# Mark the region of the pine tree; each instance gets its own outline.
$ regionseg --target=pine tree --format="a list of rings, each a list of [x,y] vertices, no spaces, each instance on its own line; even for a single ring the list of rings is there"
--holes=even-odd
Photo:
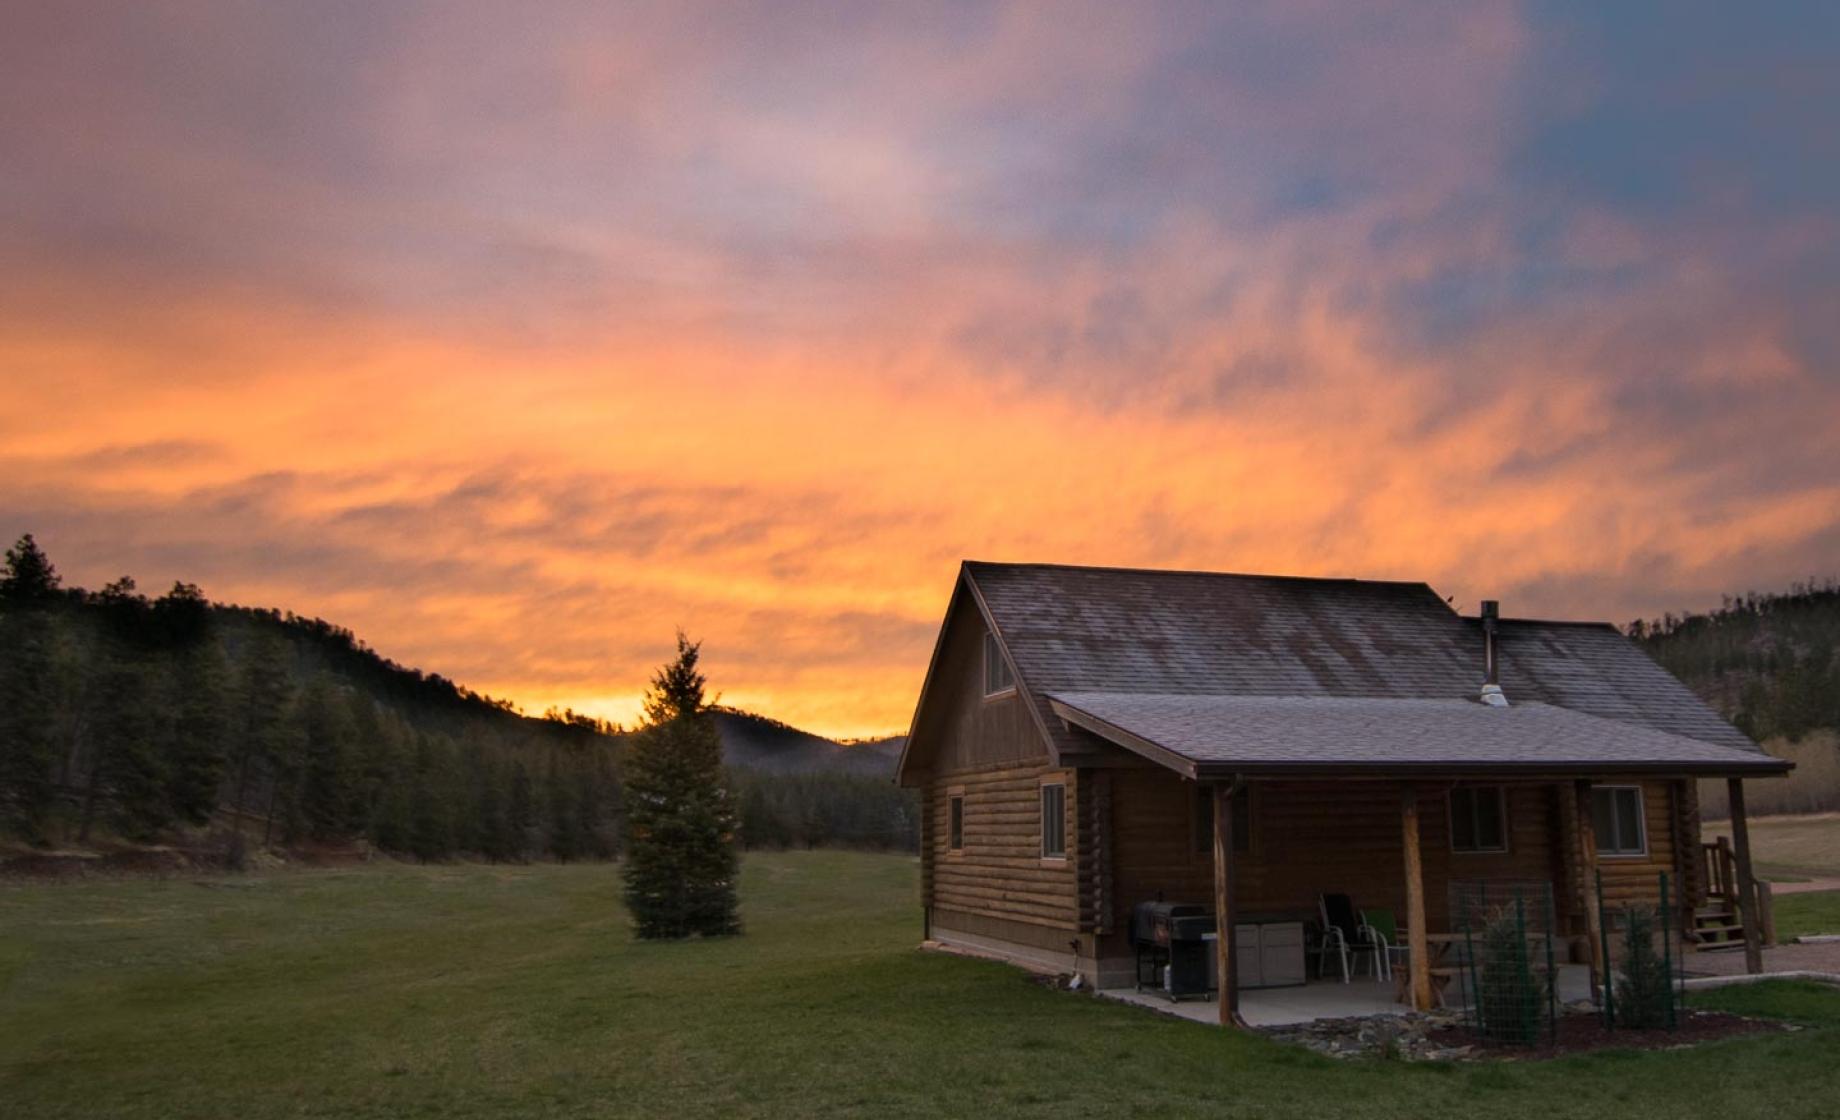
[[[0,828],[33,842],[42,841],[57,792],[54,776],[57,722],[53,623],[48,611],[10,606],[0,617]]]
[[[62,579],[30,533],[23,535],[5,554],[4,572],[0,576],[0,604],[10,608],[45,605],[57,597]]]
[[[1634,1028],[1654,1028],[1668,1026],[1674,990],[1667,964],[1654,946],[1658,923],[1656,913],[1651,907],[1631,906],[1625,910],[1623,975],[1616,984],[1615,1008],[1618,1025]]]
[[[292,652],[285,640],[271,633],[260,636],[245,654],[241,670],[236,758],[237,774],[234,802],[240,828],[247,815],[250,787],[258,769],[268,770],[272,782],[278,780],[298,730],[293,719],[295,688],[290,672]]]
[[[647,725],[635,737],[626,760],[625,790],[628,837],[624,897],[640,938],[730,935],[740,932],[735,883],[738,867],[734,805],[724,782],[720,737],[704,703],[705,676],[698,669],[699,646],[678,633],[676,660],[658,670],[646,699]]]
[[[167,799],[178,818],[195,826],[207,823],[216,807],[226,771],[231,713],[228,692],[229,667],[221,642],[203,626],[193,631],[188,624],[184,630],[165,629],[166,639],[182,643],[171,655],[171,720],[167,738]],[[155,603],[156,619],[168,599]]]
[[[357,817],[359,776],[353,757],[355,732],[350,708],[331,678],[322,673],[311,680],[300,701],[303,732],[303,756],[299,786],[293,806],[307,834],[321,841],[348,835]]]

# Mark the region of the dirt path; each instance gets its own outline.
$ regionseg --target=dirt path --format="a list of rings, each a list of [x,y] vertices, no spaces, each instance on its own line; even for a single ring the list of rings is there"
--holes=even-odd
[[[1816,971],[1840,974],[1840,943],[1807,944],[1793,944],[1768,947],[1763,950],[1763,972]],[[1682,965],[1688,975],[1737,975],[1745,972],[1743,951],[1722,950],[1714,952],[1688,953]]]
[[[1776,896],[1824,891],[1840,891],[1840,878],[1821,878],[1800,882],[1770,882],[1771,893]]]

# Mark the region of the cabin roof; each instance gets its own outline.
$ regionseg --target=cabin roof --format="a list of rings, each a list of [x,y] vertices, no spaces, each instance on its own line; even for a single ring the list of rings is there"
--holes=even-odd
[[[1537,701],[1498,708],[1467,699],[1401,699],[1069,692],[1049,695],[1050,706],[1058,718],[1198,778],[1257,772],[1356,771],[1476,771],[1541,773],[1632,772],[1779,773],[1787,764],[1755,751],[1714,744],[1631,723],[1593,716]]]
[[[1117,696],[1442,701],[1473,707],[1482,678],[1484,640],[1479,619],[1461,616],[1426,583],[966,561],[960,578],[1010,658],[1024,699],[1056,755],[1082,747],[1074,729],[1049,698],[1093,693]],[[1563,713],[1595,718],[1598,733],[1630,727],[1656,733],[1692,755],[1698,744],[1719,747],[1742,768],[1769,756],[1611,625],[1503,618],[1498,626],[1499,680],[1512,706],[1536,712],[1513,726],[1559,732],[1561,720],[1575,732],[1584,725]],[[1462,734],[1452,708],[1439,733]],[[1636,735],[1658,751],[1662,740]]]

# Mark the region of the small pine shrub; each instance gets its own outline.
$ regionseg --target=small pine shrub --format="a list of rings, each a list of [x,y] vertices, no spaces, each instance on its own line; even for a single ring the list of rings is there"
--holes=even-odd
[[[1655,946],[1657,919],[1653,909],[1646,907],[1630,907],[1625,912],[1624,935],[1624,957],[1621,977],[1616,986],[1615,1014],[1618,1025],[1633,1028],[1667,1027],[1673,991],[1667,966]]]
[[[1476,999],[1482,1033],[1486,1040],[1513,1045],[1529,1045],[1538,1040],[1547,996],[1543,978],[1533,970],[1523,922],[1513,906],[1503,906],[1489,913],[1482,930]]]

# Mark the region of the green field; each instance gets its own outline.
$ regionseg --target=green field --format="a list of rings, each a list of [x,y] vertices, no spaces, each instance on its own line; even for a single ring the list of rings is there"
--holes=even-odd
[[[1777,895],[1773,900],[1777,939],[1784,942],[1794,937],[1818,934],[1840,934],[1840,890]]]
[[[1816,1024],[1806,1031],[1676,1052],[1612,1053],[1547,1062],[1426,1067],[1379,1060],[1340,1065],[1305,1051],[1042,987],[1003,965],[919,953],[914,860],[902,857],[804,852],[748,858],[743,882],[747,936],[715,943],[634,944],[617,905],[617,872],[607,866],[391,866],[215,879],[0,886],[0,1114],[12,1120],[41,1117],[770,1116],[1145,1115],[1555,1117],[1827,1117],[1840,1082],[1840,992],[1805,986],[1715,993],[1719,1000]]]
[[[1756,817],[1750,820],[1749,827],[1755,873],[1759,878],[1790,882],[1840,878],[1840,814],[1826,813],[1809,815]],[[1703,832],[1707,841],[1730,834],[1729,821],[1706,822]]]

